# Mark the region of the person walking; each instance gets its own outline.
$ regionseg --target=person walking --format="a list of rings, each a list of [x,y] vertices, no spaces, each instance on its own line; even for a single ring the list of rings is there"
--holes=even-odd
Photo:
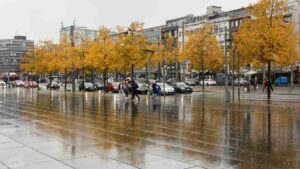
[[[133,80],[131,88],[132,96],[131,100],[133,101],[135,97],[137,97],[139,101],[140,99],[140,98],[138,94],[138,84]]]
[[[258,76],[255,76],[253,82],[254,91],[258,90],[257,89],[258,84],[257,77]]]
[[[118,89],[119,87],[119,94],[125,96],[126,100],[128,97],[128,87],[126,83],[126,82],[127,81],[123,82],[120,83]]]
[[[264,82],[263,93],[265,89],[268,88],[269,82],[270,81],[266,78],[265,78]],[[272,87],[272,83],[270,83],[270,87],[271,91],[275,91],[274,90]]]
[[[157,84],[156,83],[152,83],[151,88],[152,86],[152,95],[154,98],[157,93]]]

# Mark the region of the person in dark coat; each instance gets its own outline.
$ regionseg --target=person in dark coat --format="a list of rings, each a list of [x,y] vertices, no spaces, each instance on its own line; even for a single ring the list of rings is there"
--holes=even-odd
[[[131,89],[132,93],[132,97],[131,100],[134,100],[135,96],[139,99],[137,100],[140,100],[140,98],[138,94],[138,84],[134,81],[133,80]]]

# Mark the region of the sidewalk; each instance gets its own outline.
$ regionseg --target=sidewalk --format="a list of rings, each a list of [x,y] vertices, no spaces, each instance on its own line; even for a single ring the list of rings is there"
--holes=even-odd
[[[283,95],[300,95],[300,86],[296,86],[292,88],[293,87],[281,87],[273,86],[274,92],[273,90],[272,94]],[[205,86],[205,92],[220,93],[218,92],[223,93],[225,89],[225,86]],[[252,87],[250,92],[246,92],[243,86],[240,87],[241,94],[242,93],[248,93],[263,94],[267,94],[267,90],[266,89],[263,93],[263,87],[261,84],[255,92]],[[193,86],[194,92],[202,92],[202,86]],[[235,93],[237,93],[239,87],[237,86],[235,86],[234,91],[235,89]],[[232,86],[228,86],[228,90],[232,93]]]

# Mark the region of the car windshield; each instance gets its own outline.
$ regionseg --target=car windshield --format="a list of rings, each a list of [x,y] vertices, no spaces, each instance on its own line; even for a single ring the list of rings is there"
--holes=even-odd
[[[175,84],[180,87],[183,87],[188,86],[184,83],[183,82]]]
[[[119,86],[120,82],[113,82],[112,85],[115,86]]]
[[[169,85],[165,83],[158,83],[157,84],[161,87],[163,87],[164,85],[165,84],[165,87],[169,87]]]
[[[141,83],[137,83],[139,87],[145,87],[146,85],[147,84]]]
[[[85,83],[85,86],[93,86],[93,84],[91,83]]]

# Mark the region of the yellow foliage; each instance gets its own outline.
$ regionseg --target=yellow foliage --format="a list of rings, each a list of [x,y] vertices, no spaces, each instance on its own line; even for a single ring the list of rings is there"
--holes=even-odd
[[[109,70],[114,71],[117,67],[118,63],[115,59],[115,45],[110,35],[111,31],[109,29],[105,28],[101,28],[98,35],[97,39],[89,44],[88,49],[88,51],[86,57],[86,65],[93,68],[96,68],[96,70],[102,73],[105,71]]]
[[[179,51],[177,44],[177,39],[171,36],[166,35],[162,41],[159,49],[158,54],[155,55],[154,59],[153,59],[155,63],[163,63],[172,64],[178,61]]]
[[[297,51],[297,43],[298,39],[294,27],[294,23],[286,23],[284,13],[285,15],[287,11],[287,7],[284,0],[261,0],[254,5],[249,7],[248,12],[254,17],[251,19],[245,19],[242,25],[237,32],[234,37],[234,43],[238,52],[241,54],[241,59],[244,64],[252,64],[255,66],[260,66],[265,65],[266,61],[270,61],[277,65],[285,66],[293,64],[300,58]]]
[[[143,30],[143,23],[135,22],[133,22],[130,26],[128,33],[121,32],[120,31],[118,35],[118,39],[115,43],[116,54],[117,53],[116,57],[118,64],[122,71],[123,70],[129,70],[132,64],[133,65],[137,67],[143,67],[146,59],[147,59],[147,54],[143,51],[148,48],[147,47],[147,41],[146,37],[142,34]]]
[[[190,61],[190,69],[201,70],[202,68],[202,62],[204,67],[203,69],[205,70],[207,69],[217,71],[222,69],[224,61],[223,60],[224,56],[222,50],[217,41],[215,36],[210,32],[212,32],[212,28],[210,25],[206,25],[199,31],[193,34],[189,35],[189,40],[186,44],[184,49],[180,56],[180,60],[182,61],[186,61],[186,60]]]

